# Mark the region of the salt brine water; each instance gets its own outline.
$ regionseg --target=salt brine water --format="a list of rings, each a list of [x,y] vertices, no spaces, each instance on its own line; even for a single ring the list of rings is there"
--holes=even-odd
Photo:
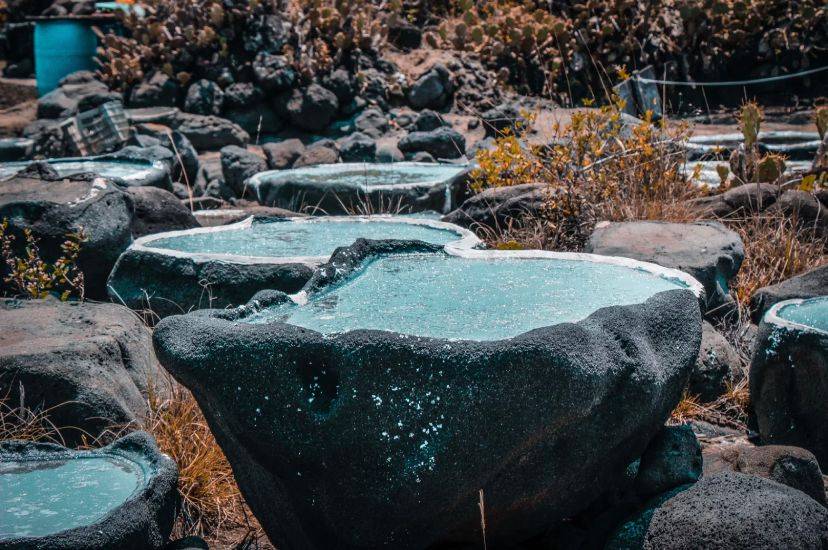
[[[144,481],[144,474],[140,465],[128,459],[113,457],[100,457],[74,458],[66,460],[35,460],[16,462],[0,462],[0,540],[13,537],[39,537],[94,523],[125,502],[139,487]]]
[[[406,254],[384,256],[372,261],[342,284],[312,296],[306,305],[284,304],[265,309],[244,319],[252,323],[264,323],[276,320],[328,334],[339,333],[357,329],[375,329],[427,337],[486,341],[513,337],[530,330],[565,322],[580,321],[602,307],[640,303],[661,291],[689,288],[685,283],[626,266],[569,259],[475,258],[458,257],[446,254]]]
[[[58,159],[51,161],[47,161],[50,166],[55,169],[60,176],[65,177],[82,173],[94,173],[105,178],[116,179],[125,182],[143,180],[156,170],[150,163],[124,160],[86,161],[77,160],[65,161]],[[0,179],[8,178],[27,167],[31,162],[22,162],[0,163]]]
[[[782,306],[777,310],[776,315],[781,319],[820,330],[828,332],[828,296],[805,300],[799,303],[795,303]]]
[[[291,221],[255,222],[250,227],[208,232],[197,232],[154,240],[148,243],[148,247],[174,250],[191,253],[216,254],[262,257],[310,257],[329,256],[336,248],[353,244],[358,238],[383,239],[418,240],[440,245],[459,240],[463,236],[455,231],[411,223],[372,220],[323,221]]]

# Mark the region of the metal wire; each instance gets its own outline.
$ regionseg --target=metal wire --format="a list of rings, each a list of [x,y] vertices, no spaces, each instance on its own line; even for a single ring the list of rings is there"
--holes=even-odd
[[[636,81],[649,84],[696,87],[713,87],[734,86],[758,84],[773,82],[801,77],[817,73],[828,70],[828,65],[820,68],[806,70],[796,73],[758,79],[734,81],[710,82],[702,82],[680,81],[652,79],[635,76],[631,77]]]

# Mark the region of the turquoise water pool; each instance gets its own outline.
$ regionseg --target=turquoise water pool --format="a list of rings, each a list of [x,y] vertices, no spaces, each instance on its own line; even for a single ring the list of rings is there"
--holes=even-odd
[[[56,170],[60,176],[66,177],[77,174],[91,172],[106,178],[118,179],[126,182],[134,180],[142,180],[157,169],[147,162],[141,162],[122,160],[93,161],[76,160],[66,161],[56,160],[49,162],[50,166]],[[31,162],[26,161],[22,162],[0,163],[0,179],[8,178],[27,167]]]
[[[683,282],[661,277],[638,269],[616,265],[566,259],[466,258],[443,254],[407,254],[379,257],[341,285],[314,295],[306,305],[287,304],[263,310],[243,320],[253,323],[264,323],[276,320],[328,334],[339,333],[357,329],[376,329],[427,337],[485,341],[512,337],[530,330],[559,323],[580,321],[601,307],[639,303],[662,291],[688,288]]]
[[[91,524],[122,504],[136,491],[145,478],[140,465],[130,460],[114,457],[101,457],[77,458],[63,461],[49,460],[0,463],[0,539],[14,537],[37,537]]]
[[[805,300],[801,303],[784,305],[777,310],[777,316],[784,320],[818,329],[824,331],[828,331],[828,296]]]
[[[322,165],[281,171],[268,171],[253,177],[253,182],[264,181],[277,184],[282,182],[303,183],[319,187],[330,186],[338,186],[371,187],[420,184],[429,185],[447,181],[466,169],[464,165],[417,163],[345,163],[341,164]]]

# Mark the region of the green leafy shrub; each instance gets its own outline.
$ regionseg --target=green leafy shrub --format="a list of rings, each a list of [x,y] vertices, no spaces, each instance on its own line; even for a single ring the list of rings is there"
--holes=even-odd
[[[66,234],[66,240],[61,246],[62,255],[53,263],[48,263],[41,258],[37,239],[28,228],[24,230],[25,247],[22,256],[14,251],[14,244],[16,237],[9,232],[8,220],[4,219],[0,224],[0,252],[9,274],[4,277],[4,281],[12,287],[17,294],[32,298],[43,298],[50,294],[57,294],[63,302],[74,296],[80,299],[84,298],[84,276],[76,264],[82,245],[88,239],[82,227],[75,233]]]

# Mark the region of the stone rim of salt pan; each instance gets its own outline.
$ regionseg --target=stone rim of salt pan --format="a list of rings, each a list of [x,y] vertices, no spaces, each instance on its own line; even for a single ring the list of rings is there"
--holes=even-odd
[[[828,331],[822,329],[814,326],[790,320],[783,317],[782,309],[799,305],[820,302],[824,302],[828,307],[828,296],[820,296],[811,298],[785,300],[777,303],[768,309],[763,318],[762,322],[787,329],[824,335],[828,335]]]
[[[464,164],[409,162],[379,163],[356,162],[350,163],[321,164],[285,170],[269,170],[258,173],[250,177],[247,182],[257,193],[259,185],[266,180],[275,183],[286,181],[297,176],[309,176],[340,175],[346,172],[355,172],[369,170],[381,172],[393,172],[406,168],[421,168],[425,170],[452,172],[448,177],[425,179],[414,182],[391,184],[367,185],[359,183],[347,183],[340,180],[335,180],[330,184],[356,188],[364,192],[373,191],[388,191],[396,189],[408,189],[421,188],[425,189],[444,184],[468,169],[468,165]]]
[[[266,221],[258,218],[254,215],[235,223],[218,226],[211,226],[153,234],[136,239],[130,247],[135,252],[165,255],[191,260],[198,263],[215,261],[247,265],[264,264],[302,264],[315,267],[329,260],[331,254],[316,256],[249,256],[221,253],[187,252],[170,248],[153,247],[152,243],[160,240],[190,235],[209,234],[250,229],[256,223],[314,224],[323,223],[352,223],[356,222],[367,223],[380,222],[405,224],[452,232],[457,235],[457,239],[445,245],[447,249],[458,250],[472,249],[482,245],[482,241],[472,232],[456,225],[435,220],[388,215],[358,216],[299,217]]]

